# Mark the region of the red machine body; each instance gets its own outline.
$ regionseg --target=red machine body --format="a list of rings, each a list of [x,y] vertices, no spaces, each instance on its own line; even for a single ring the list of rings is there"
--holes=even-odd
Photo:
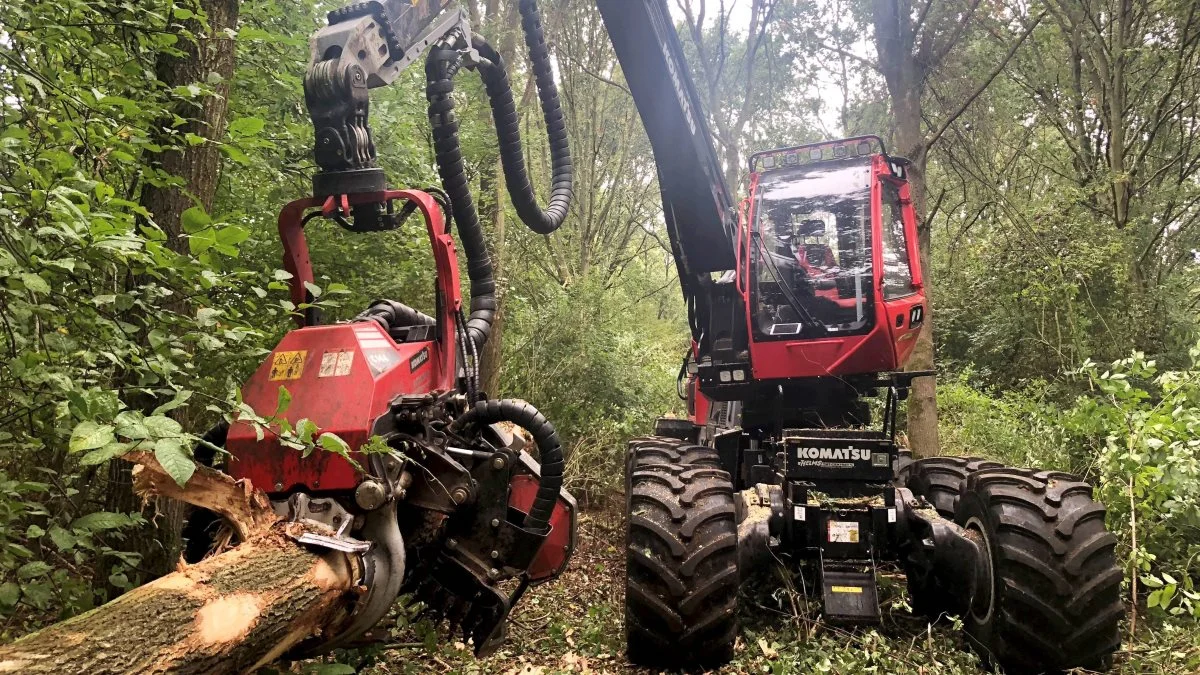
[[[439,298],[438,336],[435,340],[397,343],[377,324],[368,322],[306,327],[303,315],[296,318],[301,327],[288,333],[242,389],[243,401],[265,418],[275,412],[281,387],[287,388],[292,400],[283,415],[293,426],[303,418],[318,424],[319,433],[334,433],[356,449],[369,439],[378,420],[396,397],[455,389],[454,314],[462,304],[454,242],[445,229],[441,211],[431,196],[423,192],[404,190],[343,197],[341,205],[332,200],[304,199],[290,202],[279,215],[279,231],[284,244],[284,266],[293,275],[289,283],[293,302],[300,308],[308,298],[305,285],[314,279],[303,229],[305,212],[317,206],[325,213],[359,203],[399,200],[414,202],[423,215],[437,268],[437,290]],[[313,493],[354,489],[362,477],[348,461],[330,452],[314,452],[304,459],[295,449],[283,447],[271,433],[260,438],[250,423],[238,422],[230,427],[226,446],[234,459],[229,470],[236,479],[247,479],[270,494],[302,489]]]
[[[445,373],[437,372],[447,357],[437,341],[397,344],[377,324],[366,322],[301,328],[289,332],[243,387],[243,400],[262,416],[274,412],[281,387],[286,387],[293,400],[282,416],[294,426],[302,419],[313,420],[322,432],[334,433],[356,449],[371,437],[376,421],[389,411],[391,402],[398,394],[415,395],[445,387]],[[354,489],[362,477],[348,461],[330,452],[314,452],[304,459],[295,449],[282,447],[276,437],[268,433],[260,440],[251,424],[239,423],[231,427],[226,445],[235,459],[229,467],[234,478],[245,478],[269,493],[302,489],[311,493]]]
[[[550,520],[550,531],[545,540],[528,569],[529,580],[535,584],[557,578],[564,570],[575,547],[576,519],[576,505],[573,498],[564,491],[555,505]],[[528,513],[534,501],[538,488],[538,477],[528,474],[515,475],[510,483],[509,506],[523,513]]]

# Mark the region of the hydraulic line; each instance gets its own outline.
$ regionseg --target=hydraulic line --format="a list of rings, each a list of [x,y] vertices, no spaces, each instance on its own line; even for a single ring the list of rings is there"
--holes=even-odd
[[[540,471],[539,487],[525,523],[525,530],[540,534],[548,531],[550,517],[562,486],[564,461],[563,451],[555,428],[535,407],[525,401],[513,399],[479,401],[452,423],[451,431],[459,432],[470,426],[480,426],[502,422],[510,422],[523,428],[530,433],[539,451]]]
[[[572,191],[572,168],[566,129],[544,39],[539,12],[535,0],[520,0],[519,11],[548,135],[552,161],[552,183],[550,200],[546,210],[540,208],[525,165],[515,104],[502,56],[481,38],[474,35],[471,46],[482,57],[476,68],[484,83],[496,126],[500,155],[509,194],[521,221],[538,234],[549,234],[561,226],[567,214]],[[448,195],[466,259],[471,298],[467,327],[474,349],[481,350],[489,336],[496,309],[495,284],[491,262],[476,208],[471,196],[458,137],[458,120],[454,112],[453,79],[460,66],[461,54],[451,47],[438,46],[430,50],[426,63],[428,110],[439,174]]]

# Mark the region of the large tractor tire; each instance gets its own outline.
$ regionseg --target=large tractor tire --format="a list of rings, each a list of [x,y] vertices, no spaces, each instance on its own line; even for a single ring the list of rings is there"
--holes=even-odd
[[[704,466],[721,469],[720,457],[714,448],[687,442],[673,437],[647,436],[632,439],[629,443],[629,449],[626,456],[626,471],[628,476],[632,467],[654,464],[673,464],[691,466]]]
[[[717,455],[709,449],[668,439],[639,439],[632,442],[627,462],[627,535],[625,620],[628,658],[639,665],[671,669],[706,668],[722,664],[732,659],[737,630],[737,597],[739,586],[736,521],[732,481],[728,473],[708,465]],[[690,460],[698,464],[667,462],[663,460]]]
[[[1073,668],[1106,668],[1120,643],[1119,624],[1125,614],[1120,595],[1122,572],[1116,561],[1116,538],[1105,529],[1105,508],[1092,499],[1092,487],[1066,473],[994,467],[970,474],[963,483],[954,519],[975,538],[984,540],[990,559],[991,593],[978,594],[964,619],[967,634],[985,658],[1012,673],[1056,672]]]
[[[1004,465],[997,462],[973,457],[933,457],[917,459],[907,462],[902,461],[898,471],[900,484],[911,490],[916,497],[924,497],[945,519],[953,519],[963,481],[970,475],[980,470],[1000,468]]]

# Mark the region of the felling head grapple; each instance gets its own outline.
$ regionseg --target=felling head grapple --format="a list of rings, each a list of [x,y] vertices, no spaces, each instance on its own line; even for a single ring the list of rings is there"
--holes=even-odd
[[[416,593],[432,612],[447,616],[482,653],[500,643],[507,613],[529,584],[553,579],[563,570],[574,546],[575,503],[562,489],[562,451],[552,426],[529,404],[518,401],[490,401],[472,393],[473,362],[466,340],[454,245],[446,229],[442,205],[424,191],[389,191],[349,196],[349,205],[376,199],[388,210],[397,204],[422,214],[437,270],[437,315],[432,317],[395,301],[378,301],[349,324],[320,325],[314,311],[306,311],[299,328],[288,333],[243,388],[243,402],[264,414],[274,410],[283,386],[292,400],[282,416],[296,429],[307,419],[321,433],[334,433],[348,444],[357,466],[337,454],[318,450],[306,456],[248,423],[235,423],[226,434],[230,473],[266,490],[281,514],[329,527],[330,535],[305,535],[300,543],[360,554],[366,591],[345,626],[310,649],[326,650],[358,637],[380,620],[404,588]],[[293,297],[302,302],[312,276],[302,225],[331,212],[331,200],[305,199],[287,205],[279,218]],[[529,430],[543,461],[539,466],[502,422]],[[518,580],[514,589],[503,591],[508,579]],[[362,452],[371,438],[377,439],[369,453]]]
[[[535,1],[521,0],[519,7],[551,148],[553,183],[548,209],[540,209],[526,172],[514,102],[503,59],[486,41],[472,34],[463,10],[446,11],[449,0],[383,0],[354,3],[328,14],[329,24],[313,36],[304,96],[315,128],[315,197],[291,202],[280,213],[279,226],[299,328],[288,333],[242,389],[244,402],[261,415],[271,415],[285,387],[291,402],[280,415],[304,438],[332,434],[345,443],[345,455],[318,449],[304,454],[244,420],[209,433],[208,441],[227,446],[230,473],[267,491],[277,511],[293,519],[325,526],[299,538],[302,544],[361,555],[364,593],[343,626],[304,648],[309,652],[327,650],[359,638],[382,618],[402,591],[413,592],[430,613],[447,618],[482,654],[500,644],[508,611],[530,584],[552,580],[563,571],[575,545],[575,503],[562,488],[564,456],[554,427],[531,404],[515,400],[490,400],[478,387],[478,355],[488,337],[496,305],[491,263],[464,172],[452,99],[454,75],[464,68],[480,73],[493,111],[506,180],[517,214],[531,229],[547,235],[563,223],[572,191],[571,164],[564,125]],[[350,322],[324,326],[308,289],[313,279],[303,227],[324,217],[355,233],[396,231],[416,212],[423,217],[436,268],[436,309],[432,316],[396,301],[379,300]],[[386,85],[426,50],[427,98],[439,172],[445,191],[387,190],[368,123],[368,89]],[[456,226],[464,251],[470,285],[470,312],[464,312],[451,224]],[[188,524],[190,557],[204,555],[205,523],[202,515]],[[536,446],[540,463],[527,452],[512,426],[526,430]]]

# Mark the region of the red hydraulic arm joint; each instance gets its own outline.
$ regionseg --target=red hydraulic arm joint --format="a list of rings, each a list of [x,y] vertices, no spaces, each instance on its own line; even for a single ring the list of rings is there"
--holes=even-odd
[[[430,194],[417,190],[387,190],[382,192],[330,196],[326,198],[310,197],[292,201],[281,210],[278,220],[278,229],[284,250],[283,259],[284,268],[293,276],[289,281],[291,300],[298,307],[309,301],[305,284],[314,282],[311,260],[303,228],[310,215],[305,212],[320,206],[320,215],[349,214],[353,205],[376,202],[405,201],[414,203],[424,219],[435,263],[440,312],[438,319],[439,339],[444,357],[440,365],[437,388],[453,389],[455,374],[455,346],[456,317],[463,306],[455,245],[452,237],[447,230],[440,206]],[[305,314],[297,313],[295,320],[300,328],[306,325]]]

